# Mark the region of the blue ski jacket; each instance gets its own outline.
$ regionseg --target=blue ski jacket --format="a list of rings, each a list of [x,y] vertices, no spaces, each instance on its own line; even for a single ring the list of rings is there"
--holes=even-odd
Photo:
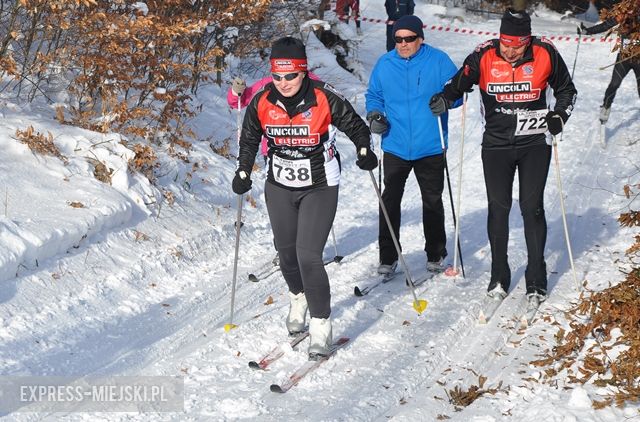
[[[457,68],[447,54],[440,50],[423,43],[419,50],[410,58],[401,58],[395,49],[385,54],[379,58],[371,74],[366,97],[366,112],[377,111],[385,115],[389,124],[389,130],[382,135],[382,150],[395,155],[404,160],[415,160],[443,153],[437,119],[430,110],[429,103],[432,96],[442,91],[446,83],[456,74]],[[447,130],[448,113],[441,115],[446,148],[447,142]],[[462,103],[460,99],[452,106],[457,107]]]

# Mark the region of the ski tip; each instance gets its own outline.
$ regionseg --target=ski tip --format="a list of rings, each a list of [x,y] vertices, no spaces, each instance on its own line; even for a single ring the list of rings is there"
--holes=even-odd
[[[253,369],[262,369],[262,368],[258,362],[254,361],[250,361],[248,364],[249,367]]]
[[[354,295],[358,297],[360,297],[364,296],[364,293],[360,290],[358,286],[355,286],[354,289]]]
[[[285,389],[284,391],[281,386],[277,384],[272,384],[270,387],[270,391],[276,393],[285,393]]]
[[[478,318],[478,324],[482,325],[486,325],[487,323],[487,319],[483,311],[480,311]]]
[[[260,280],[253,274],[249,274],[248,277],[249,281],[253,282],[257,282]]]
[[[348,337],[341,337],[333,344],[336,346],[340,346],[345,344],[350,341],[350,338]]]

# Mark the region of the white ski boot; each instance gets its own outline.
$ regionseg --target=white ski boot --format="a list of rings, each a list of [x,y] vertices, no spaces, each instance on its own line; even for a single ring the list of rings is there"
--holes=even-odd
[[[310,361],[311,360],[316,360],[329,354],[332,346],[332,331],[331,320],[328,318],[324,319],[311,317],[309,328],[310,339],[310,343],[308,351]]]
[[[601,106],[599,120],[600,118],[601,123],[604,124],[607,122],[610,115],[611,108],[606,108],[603,106]]]
[[[390,264],[380,264],[377,270],[378,274],[388,277],[392,276],[395,272],[398,264],[397,260]]]
[[[287,329],[290,335],[294,335],[303,331],[305,327],[306,315],[308,307],[306,298],[304,292],[297,294],[290,293],[289,291],[290,303],[289,313],[287,317],[286,324]]]
[[[487,292],[487,296],[498,301],[501,301],[506,298],[507,294],[507,293],[504,289],[501,284],[497,284],[493,289]]]
[[[427,271],[428,271],[432,273],[440,273],[444,272],[445,269],[444,264],[444,258],[442,257],[435,261],[427,261],[426,267]]]

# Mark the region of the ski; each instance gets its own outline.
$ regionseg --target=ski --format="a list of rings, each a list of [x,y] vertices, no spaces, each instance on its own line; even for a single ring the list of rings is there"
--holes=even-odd
[[[336,352],[339,349],[349,342],[349,337],[341,337],[334,343],[330,352],[327,356],[322,357],[317,360],[310,360],[304,363],[281,384],[272,384],[270,387],[270,391],[277,393],[285,393],[300,382],[304,377],[317,368],[323,363],[330,359]]]
[[[362,297],[368,294],[373,290],[381,285],[385,284],[394,279],[401,272],[396,272],[391,275],[383,276],[379,279],[373,283],[368,285],[363,288],[360,288],[357,286],[354,287],[354,294],[359,297]],[[428,274],[417,279],[413,280],[413,287],[415,288],[434,278],[436,276],[443,273],[428,272]],[[408,281],[405,277],[405,283],[408,287]]]
[[[249,281],[253,282],[257,282],[261,280],[265,279],[269,277],[280,270],[280,267],[272,260],[271,260],[261,266],[259,269],[252,273],[249,273],[248,276]]]
[[[501,304],[505,298],[500,296],[496,297],[491,297],[487,295],[483,300],[481,304],[479,313],[478,318],[478,323],[483,325],[488,323],[488,322],[493,316],[497,311]]]
[[[601,121],[600,130],[600,138],[601,146],[604,148],[606,148],[606,128],[605,123]]]
[[[326,266],[332,263],[340,263],[344,257],[345,256],[336,255],[335,257],[327,261],[325,261],[323,262],[324,266]]]
[[[281,358],[285,353],[285,349],[280,345],[278,345],[258,361],[250,361],[248,364],[250,368],[255,369],[264,370],[271,364],[275,361]],[[309,331],[304,331],[299,333],[290,339],[289,344],[292,349],[296,347],[300,343],[309,336]]]
[[[395,272],[393,274],[381,276],[374,282],[365,287],[361,288],[357,286],[354,287],[354,294],[358,297],[362,297],[368,294],[373,290],[381,285],[385,284],[394,279],[399,273]]]
[[[427,271],[427,274],[413,280],[413,287],[416,288],[420,286],[426,282],[433,279],[438,276],[444,274],[444,272],[439,272]],[[405,277],[405,283],[408,287],[408,281]]]

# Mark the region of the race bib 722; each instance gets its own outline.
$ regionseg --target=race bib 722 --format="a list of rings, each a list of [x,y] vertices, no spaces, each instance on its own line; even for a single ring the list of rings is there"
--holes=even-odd
[[[547,108],[541,110],[521,111],[517,112],[517,125],[515,133],[516,136],[538,134],[545,133],[547,130],[547,126],[545,117],[548,112]]]

